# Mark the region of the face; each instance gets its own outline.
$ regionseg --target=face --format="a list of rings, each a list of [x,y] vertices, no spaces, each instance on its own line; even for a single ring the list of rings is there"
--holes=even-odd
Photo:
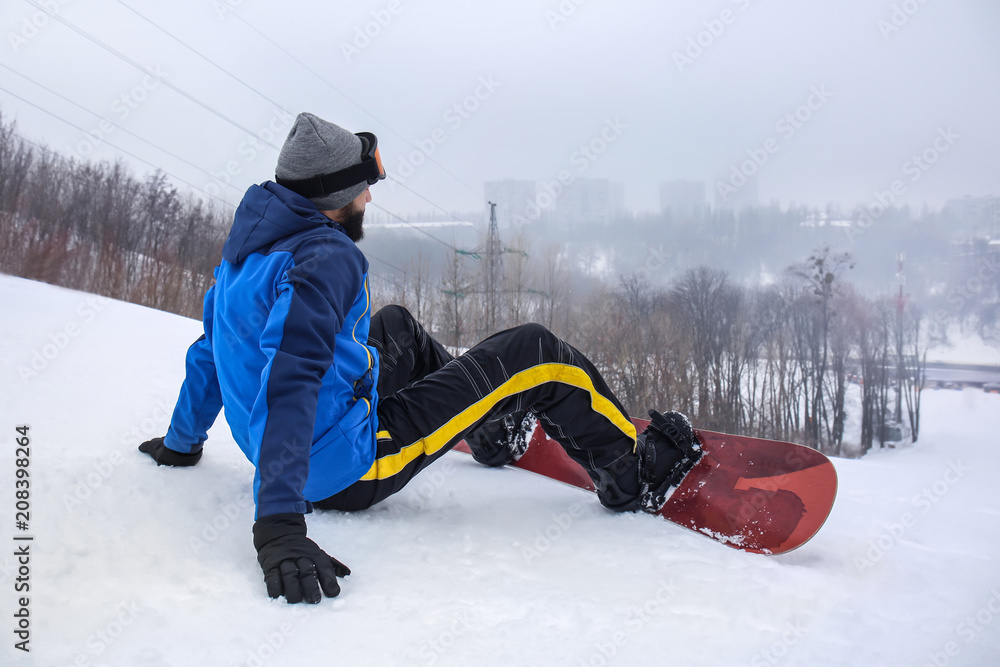
[[[370,188],[365,188],[351,203],[349,206],[352,206],[358,209],[362,214],[364,211],[367,203],[372,201],[370,190]]]
[[[322,211],[325,215],[340,224],[344,229],[349,238],[356,243],[364,239],[363,220],[366,204],[372,200],[369,188],[367,188],[346,206],[335,211]]]

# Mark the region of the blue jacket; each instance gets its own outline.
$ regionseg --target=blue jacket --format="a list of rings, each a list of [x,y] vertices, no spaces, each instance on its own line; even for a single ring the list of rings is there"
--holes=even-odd
[[[238,208],[215,275],[216,283],[206,294],[204,306],[204,335],[188,349],[186,375],[165,441],[168,448],[188,454],[199,450],[222,407],[236,442],[256,468],[254,487],[258,518],[279,513],[308,513],[313,501],[328,498],[364,476],[375,460],[378,357],[375,349],[367,346],[370,312],[366,258],[341,227],[324,216],[309,200],[271,181],[249,189]]]

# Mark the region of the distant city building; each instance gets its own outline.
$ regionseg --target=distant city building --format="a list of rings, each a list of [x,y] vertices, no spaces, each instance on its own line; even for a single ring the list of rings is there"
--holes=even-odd
[[[624,213],[624,184],[603,179],[588,179],[578,178],[566,183],[556,180],[539,182],[510,179],[483,183],[486,202],[496,202],[498,226],[503,227],[528,224],[540,221],[559,225],[572,226],[578,224],[607,223]],[[490,211],[487,203],[485,211]]]
[[[943,212],[953,226],[963,231],[987,236],[994,239],[1000,238],[1000,197],[991,196],[977,197],[966,196],[965,198],[948,200],[945,204]]]
[[[508,179],[498,181],[492,181],[484,183],[484,194],[487,202],[493,202],[497,204],[496,210],[498,226],[505,227],[535,221],[539,218],[536,200],[536,186],[535,181]],[[489,211],[488,203],[485,210]]]
[[[706,191],[706,183],[702,181],[675,180],[660,183],[660,205],[662,213],[670,210],[675,218],[685,218],[702,217],[707,212],[708,206]]]
[[[722,174],[717,177],[713,184],[715,209],[728,209],[736,211],[749,207],[757,206],[759,202],[758,178],[755,174],[748,176],[734,168],[730,173]]]
[[[601,224],[610,222],[624,213],[624,183],[602,179],[588,179],[578,178],[563,186],[561,191],[553,194],[553,208],[549,217],[555,224],[570,226],[595,223]]]

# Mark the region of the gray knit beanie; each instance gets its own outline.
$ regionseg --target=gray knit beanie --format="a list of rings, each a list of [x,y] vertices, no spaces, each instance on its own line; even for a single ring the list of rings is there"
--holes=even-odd
[[[280,151],[275,171],[276,179],[301,180],[343,169],[361,162],[363,147],[361,139],[352,133],[311,113],[303,112],[298,115]],[[368,187],[366,180],[342,190],[310,199],[321,211],[338,209],[348,204]]]

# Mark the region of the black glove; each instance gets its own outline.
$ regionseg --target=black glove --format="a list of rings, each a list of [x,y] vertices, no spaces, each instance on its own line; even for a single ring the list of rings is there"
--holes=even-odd
[[[198,463],[202,455],[202,450],[188,454],[177,452],[168,448],[165,446],[163,437],[157,437],[143,443],[138,447],[139,451],[150,455],[156,462],[158,466],[162,465],[173,466],[192,466]]]
[[[254,544],[263,573],[268,595],[273,599],[283,595],[288,603],[306,602],[316,604],[322,600],[321,587],[327,597],[335,597],[341,592],[337,577],[347,577],[350,573],[350,569],[326,553],[308,537],[305,519],[302,514],[288,513],[259,518],[253,526]]]

